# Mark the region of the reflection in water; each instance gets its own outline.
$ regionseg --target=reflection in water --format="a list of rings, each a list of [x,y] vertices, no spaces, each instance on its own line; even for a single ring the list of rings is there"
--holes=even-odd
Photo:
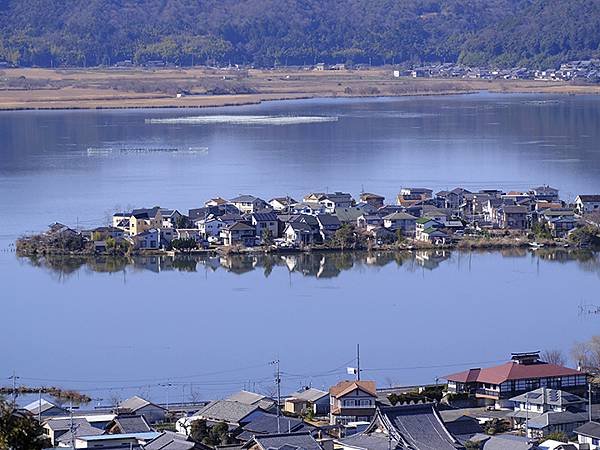
[[[256,270],[261,270],[267,278],[275,268],[301,274],[308,277],[325,278],[333,278],[348,270],[357,270],[364,267],[376,268],[394,264],[408,271],[414,271],[423,269],[434,270],[454,255],[459,264],[462,259],[469,261],[473,252],[441,250],[423,250],[419,251],[341,252],[312,252],[308,253],[225,255],[211,254],[166,256],[137,256],[129,259],[122,257],[86,257],[50,256],[39,258],[22,258],[37,267],[48,269],[61,280],[80,270],[88,270],[92,272],[116,272],[123,271],[127,268],[158,273],[165,271],[195,272],[224,270],[231,273],[240,275]],[[512,258],[521,258],[532,254],[541,260],[562,263],[576,261],[582,270],[600,274],[600,253],[584,250],[550,249],[539,249],[534,252],[524,248],[512,248],[496,252],[503,257]]]

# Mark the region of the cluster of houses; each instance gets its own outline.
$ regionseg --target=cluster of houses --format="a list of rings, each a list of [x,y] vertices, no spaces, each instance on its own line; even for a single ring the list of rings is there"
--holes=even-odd
[[[442,400],[432,400],[425,395],[416,400],[390,402],[392,392],[401,395],[411,389],[415,396],[424,391],[424,387],[378,389],[375,381],[360,379],[360,371],[355,369],[356,379],[340,381],[327,390],[305,387],[282,398],[275,398],[244,390],[219,400],[163,405],[135,396],[112,407],[97,407],[89,410],[65,408],[41,398],[26,406],[24,411],[39,420],[52,446],[65,449],[96,448],[113,449],[180,450],[238,449],[253,450],[287,449],[292,450],[397,450],[462,449],[469,448],[519,450],[596,450],[600,448],[600,411],[587,395],[590,375],[580,370],[542,361],[538,353],[513,353],[510,361],[494,367],[476,368],[445,376],[447,383]],[[223,438],[215,443],[202,439],[216,426]]]
[[[126,240],[136,249],[153,249],[168,248],[174,239],[194,240],[197,246],[217,245],[226,247],[239,246],[275,245],[282,248],[297,248],[330,243],[342,227],[351,228],[353,233],[375,244],[391,243],[399,239],[407,239],[434,244],[450,244],[469,235],[475,236],[487,230],[502,229],[518,234],[540,226],[555,238],[563,238],[582,223],[584,215],[600,211],[600,195],[579,195],[572,205],[560,199],[558,190],[549,186],[539,186],[526,191],[504,191],[496,189],[486,189],[475,192],[462,188],[434,193],[432,189],[413,187],[402,188],[392,204],[386,203],[384,195],[362,192],[356,200],[349,192],[308,193],[299,201],[288,196],[273,198],[267,201],[252,195],[241,195],[227,200],[219,197],[207,200],[201,208],[190,209],[186,215],[175,209],[155,207],[115,213],[109,226],[84,231],[84,236],[93,242],[98,250],[105,248],[107,239]]]
[[[570,81],[575,80],[580,80],[588,82],[600,82],[600,59],[570,61],[562,64],[559,69],[538,70],[524,67],[503,69],[493,68],[470,67],[454,63],[440,63],[393,71],[394,77],[431,78],[454,78],[495,80],[493,79],[518,80]]]

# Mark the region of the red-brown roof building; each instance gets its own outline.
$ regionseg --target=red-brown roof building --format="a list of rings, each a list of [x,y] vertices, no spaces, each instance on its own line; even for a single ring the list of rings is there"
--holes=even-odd
[[[330,396],[330,424],[335,425],[346,424],[351,422],[370,421],[375,412],[377,394],[375,382],[362,380],[352,381],[345,380],[330,388],[329,392]]]
[[[539,359],[539,353],[516,353],[512,355],[512,361],[496,366],[487,368],[475,368],[443,377],[448,381],[448,391],[452,393],[466,393],[471,394],[478,398],[493,400],[505,400],[520,394],[544,387],[561,390],[578,394],[585,392],[587,381],[587,375],[581,371],[557,365],[544,362]]]

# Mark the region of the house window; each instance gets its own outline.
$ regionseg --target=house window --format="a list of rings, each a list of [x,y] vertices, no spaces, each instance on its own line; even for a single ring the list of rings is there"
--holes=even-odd
[[[599,439],[595,438],[592,438],[592,444],[595,445],[599,445],[600,442]]]

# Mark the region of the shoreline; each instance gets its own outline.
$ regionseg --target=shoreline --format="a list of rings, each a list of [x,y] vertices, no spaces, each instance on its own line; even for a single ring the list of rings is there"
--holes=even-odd
[[[407,252],[424,251],[500,251],[510,249],[529,249],[533,250],[548,249],[585,250],[597,251],[599,249],[583,247],[563,240],[555,239],[536,242],[521,239],[507,240],[500,238],[490,239],[471,239],[449,244],[440,245],[418,241],[412,241],[405,245],[398,245],[392,244],[367,247],[341,247],[317,245],[300,248],[286,248],[261,246],[249,247],[230,247],[224,246],[205,249],[195,249],[190,251],[157,249],[153,250],[136,250],[126,253],[110,253],[104,252],[47,250],[43,251],[18,249],[19,239],[17,243],[16,256],[26,258],[46,257],[47,256],[80,258],[97,257],[103,258],[107,257],[122,258],[149,256],[171,256],[169,257],[204,255],[224,256],[245,255],[275,255],[321,253]]]
[[[94,69],[70,71],[30,68],[26,69],[7,69],[0,72],[4,77],[4,85],[0,77],[0,111],[35,111],[169,109],[193,109],[256,105],[267,102],[335,98],[393,98],[471,94],[482,92],[516,94],[551,95],[600,95],[600,84],[572,84],[560,81],[520,80],[501,80],[393,77],[390,70],[378,68],[361,71],[327,71],[323,72],[288,70],[272,71],[267,70],[231,71],[220,71],[201,68],[115,71]]]

